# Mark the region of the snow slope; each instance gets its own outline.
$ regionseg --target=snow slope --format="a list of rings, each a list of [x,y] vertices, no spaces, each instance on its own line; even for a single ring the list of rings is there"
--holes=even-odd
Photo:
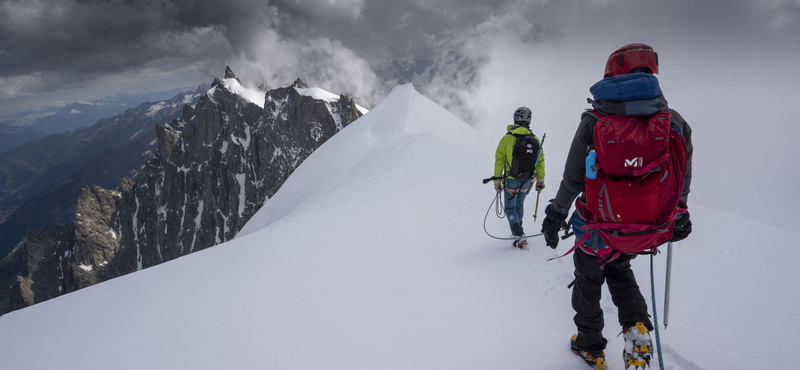
[[[546,262],[570,247],[566,241],[555,252],[533,238],[530,251],[520,251],[483,234],[483,218],[493,198],[493,188],[478,181],[491,175],[495,145],[502,133],[481,134],[406,85],[397,87],[381,104],[332,138],[305,161],[233,241],[0,317],[0,369],[80,368],[153,369],[527,369],[569,370],[586,368],[568,349],[568,338],[574,331],[568,284],[573,276],[570,257]],[[796,288],[800,274],[791,265],[800,255],[794,244],[797,234],[696,206],[691,211],[696,233],[675,247],[669,330],[661,332],[667,370],[793,368],[794,338],[800,327],[790,311],[800,302]],[[605,310],[608,369],[623,369],[620,353],[623,344],[611,299],[606,293],[602,303]],[[649,258],[633,261],[643,291],[649,302]],[[658,256],[656,267],[659,320],[662,315],[664,256]],[[498,236],[508,235],[507,222],[496,218],[491,210],[488,230]],[[527,231],[538,231],[531,218],[535,198],[528,198]],[[554,194],[556,181],[551,179],[540,204],[540,221],[548,194]],[[564,164],[549,163],[549,179],[557,178]]]
[[[322,100],[328,102],[335,102],[340,99],[340,95],[337,95],[317,87],[310,88],[295,88],[300,95],[309,96],[315,99]],[[369,110],[357,104],[356,103],[356,108],[363,114],[369,113]]]
[[[225,88],[229,90],[262,108],[264,107],[265,99],[265,92],[257,89],[242,86],[236,78],[223,78],[222,82]],[[206,93],[210,96],[213,96],[213,92],[217,87],[213,87]]]

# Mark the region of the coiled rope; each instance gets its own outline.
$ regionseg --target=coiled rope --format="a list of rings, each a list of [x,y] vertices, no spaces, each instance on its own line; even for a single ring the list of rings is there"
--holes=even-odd
[[[501,193],[497,193],[492,202],[487,210],[484,220],[484,230],[487,235],[495,239],[502,240],[515,240],[518,238],[511,237],[507,238],[497,237],[490,234],[486,228],[487,219],[490,212],[493,206],[497,207],[496,208],[496,215],[501,219],[505,217],[503,203],[503,198]],[[540,233],[541,234],[527,235],[522,237],[521,239],[525,239],[538,236],[544,235]]]

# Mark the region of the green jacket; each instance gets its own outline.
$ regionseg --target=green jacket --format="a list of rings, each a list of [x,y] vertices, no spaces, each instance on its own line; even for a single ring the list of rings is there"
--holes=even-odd
[[[513,149],[516,142],[516,137],[512,134],[521,135],[529,135],[533,133],[527,127],[519,125],[510,125],[506,128],[511,135],[504,135],[500,141],[496,153],[496,157],[494,173],[494,177],[501,177],[505,173],[510,172],[511,162],[512,164]],[[544,180],[545,174],[545,163],[543,150],[540,151],[535,171],[535,177],[540,180]],[[535,137],[539,142],[541,147],[541,138]],[[495,180],[496,183],[501,180]]]

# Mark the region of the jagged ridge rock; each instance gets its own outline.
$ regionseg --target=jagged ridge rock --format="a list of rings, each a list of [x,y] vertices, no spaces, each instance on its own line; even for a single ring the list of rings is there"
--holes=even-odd
[[[134,179],[124,178],[115,191],[86,186],[82,187],[74,224],[67,227],[53,256],[45,259],[60,262],[39,267],[44,282],[65,272],[59,283],[62,294],[161,263],[232,239],[250,218],[280,187],[293,171],[318,147],[361,115],[353,100],[343,95],[333,103],[302,95],[296,89],[308,87],[299,79],[290,86],[266,91],[264,109],[225,88],[223,81],[216,79],[213,88],[192,107],[185,106],[180,118],[155,128],[158,141],[158,151]],[[25,287],[39,284],[35,276],[16,284],[21,287],[10,292],[15,305],[31,303]],[[37,303],[55,296],[35,294],[32,299]]]
[[[181,93],[168,100],[144,103],[117,116],[100,120],[94,125],[78,132],[53,135],[23,145],[14,152],[0,156],[0,172],[7,172],[8,166],[19,165],[25,168],[40,168],[39,174],[29,173],[20,179],[20,189],[14,190],[9,189],[9,179],[0,173],[2,186],[0,190],[0,213],[12,212],[0,224],[0,259],[4,258],[25,236],[25,231],[54,223],[65,224],[73,221],[75,206],[81,184],[94,184],[113,188],[123,176],[139,170],[152,155],[144,156],[150,149],[155,152],[155,148],[145,148],[156,138],[152,127],[157,123],[168,121],[180,116],[182,111],[190,104],[194,104],[211,87],[203,83],[196,91]]]
[[[28,306],[45,299],[59,295],[61,290],[61,285],[57,274],[53,273],[58,271],[58,261],[50,257],[57,254],[57,242],[49,237],[45,232],[38,230],[29,230],[25,239],[14,249],[20,252],[23,263],[23,275],[16,278],[16,282],[9,287],[9,299],[6,311],[10,311]]]

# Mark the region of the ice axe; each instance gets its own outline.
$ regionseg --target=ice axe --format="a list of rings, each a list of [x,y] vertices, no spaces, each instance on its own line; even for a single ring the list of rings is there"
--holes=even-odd
[[[504,178],[503,176],[497,176],[488,178],[482,180],[483,184],[485,184],[489,182],[489,181],[505,179]]]
[[[670,241],[668,244],[667,252],[666,277],[665,289],[664,310],[664,322],[665,330],[668,324],[669,312],[669,304],[671,281],[672,257],[672,251],[673,243]]]
[[[539,155],[541,155],[541,153],[545,139],[546,139],[546,132],[542,137],[541,141],[540,142],[539,153],[537,153],[537,157],[534,166],[534,170],[538,164]],[[541,191],[542,190],[538,190],[537,193],[536,205],[535,212],[533,216],[534,221],[535,223],[538,214],[538,210],[539,198]]]

